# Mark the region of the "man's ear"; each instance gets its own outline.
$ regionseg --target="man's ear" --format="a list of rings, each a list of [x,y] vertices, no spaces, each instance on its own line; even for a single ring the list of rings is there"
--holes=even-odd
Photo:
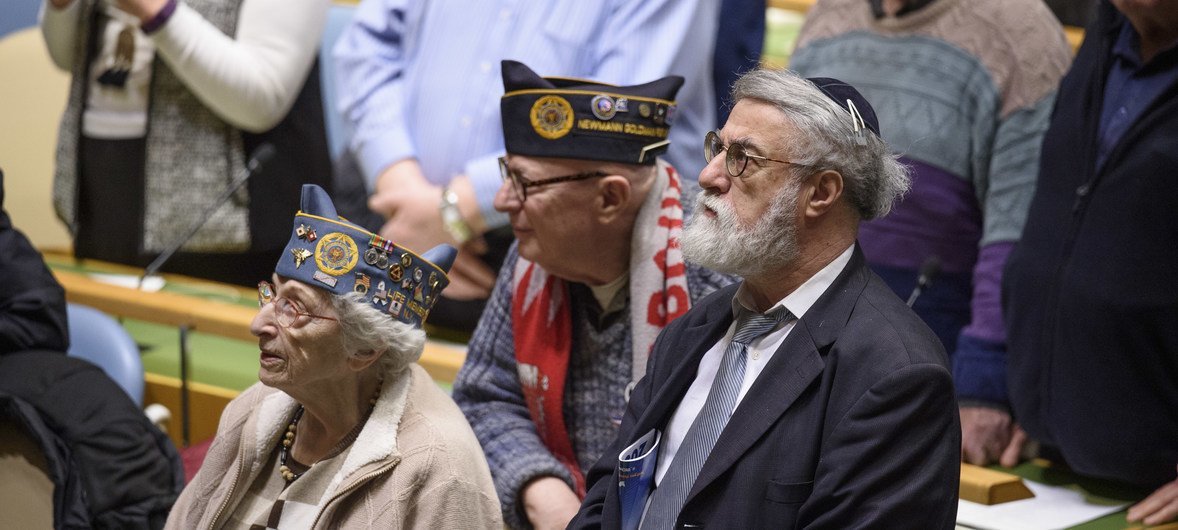
[[[844,185],[842,175],[835,170],[824,170],[807,178],[804,185],[807,199],[804,205],[804,216],[812,218],[817,218],[823,216],[834,206],[843,193]]]
[[[630,182],[626,177],[619,175],[610,175],[599,179],[597,189],[597,216],[601,222],[607,223],[617,218],[625,212],[630,201],[631,196],[634,191]]]

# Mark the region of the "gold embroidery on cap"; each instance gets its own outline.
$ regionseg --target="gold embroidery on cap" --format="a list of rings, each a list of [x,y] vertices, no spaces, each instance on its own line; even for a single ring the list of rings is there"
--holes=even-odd
[[[359,258],[358,248],[352,238],[342,233],[334,232],[322,237],[316,246],[314,255],[317,267],[322,271],[333,276],[339,276],[351,271],[357,263]]]
[[[550,95],[539,98],[533,105],[530,114],[530,119],[534,129],[541,137],[551,140],[559,139],[567,134],[573,126],[573,110],[568,101],[561,97]]]

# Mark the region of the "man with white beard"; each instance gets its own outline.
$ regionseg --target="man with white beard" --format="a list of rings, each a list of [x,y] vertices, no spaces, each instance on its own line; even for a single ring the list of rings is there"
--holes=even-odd
[[[754,70],[741,78],[734,87],[734,108],[723,129],[706,136],[707,165],[698,179],[703,190],[682,241],[686,259],[715,270],[742,275],[745,281],[713,293],[663,330],[652,351],[646,374],[632,393],[617,440],[588,475],[589,492],[570,528],[613,527],[641,520],[640,529],[695,527],[754,528],[864,527],[877,528],[953,528],[956,514],[960,448],[957,406],[943,348],[933,332],[867,267],[855,241],[859,222],[885,215],[910,183],[906,173],[881,139],[874,111],[855,88],[833,79],[804,79],[789,71]],[[619,500],[619,482],[633,489],[632,475],[619,475],[618,453],[654,430],[660,434],[648,502],[624,505]]]

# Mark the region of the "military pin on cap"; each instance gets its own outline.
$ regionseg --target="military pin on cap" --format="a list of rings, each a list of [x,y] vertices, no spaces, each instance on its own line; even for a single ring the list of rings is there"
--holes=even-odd
[[[291,248],[291,252],[293,255],[296,268],[300,268],[306,259],[312,255],[311,251],[307,249],[301,248]]]
[[[617,110],[614,99],[606,94],[600,94],[593,97],[591,101],[591,110],[594,116],[601,120],[609,120],[613,118]]]

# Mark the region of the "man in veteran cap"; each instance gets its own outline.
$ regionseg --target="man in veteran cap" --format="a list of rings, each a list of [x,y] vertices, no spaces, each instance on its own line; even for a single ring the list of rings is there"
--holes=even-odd
[[[419,255],[339,218],[331,200],[319,186],[305,185],[286,249],[278,261],[272,281],[259,283],[260,310],[250,326],[259,343],[259,382],[231,401],[222,415],[216,437],[201,468],[175,504],[167,522],[169,528],[452,528],[496,530],[502,527],[490,476],[476,440],[459,410],[416,362],[423,350],[425,335],[420,327],[444,287],[456,250],[445,244]]]
[[[631,385],[645,373],[648,354],[659,331],[702,296],[730,282],[728,278],[684,262],[678,245],[683,218],[680,174],[658,156],[666,150],[675,112],[675,95],[684,79],[672,76],[641,85],[622,87],[575,79],[541,77],[519,62],[503,61],[504,93],[501,106],[507,155],[500,161],[504,180],[494,206],[509,215],[517,241],[510,250],[487,307],[470,342],[467,359],[454,385],[454,397],[468,418],[487,455],[506,521],[511,527],[563,528],[575,513],[585,492],[584,474],[615,437]]]
[[[851,86],[833,79],[804,79],[789,71],[753,70],[734,85],[734,107],[724,127],[704,140],[708,163],[700,177],[702,191],[682,243],[687,260],[745,278],[705,298],[663,331],[651,353],[646,375],[632,392],[618,438],[588,474],[589,493],[571,528],[954,528],[957,503],[960,433],[952,383],[943,348],[935,335],[867,266],[855,240],[859,222],[885,215],[909,183],[906,173],[881,138],[872,106]],[[645,467],[618,457],[644,456],[630,446],[658,439]]]

